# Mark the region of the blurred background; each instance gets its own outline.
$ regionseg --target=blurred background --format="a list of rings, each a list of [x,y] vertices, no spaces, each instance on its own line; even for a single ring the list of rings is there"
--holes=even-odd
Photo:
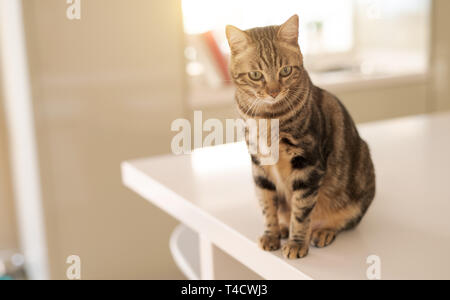
[[[348,108],[358,123],[450,110],[450,1],[446,0],[238,0],[180,0],[168,1],[146,0],[81,0],[81,18],[72,20],[67,15],[68,3],[64,0],[0,0],[0,277],[43,279],[66,279],[67,256],[76,255],[82,257],[82,279],[184,279],[171,257],[168,246],[170,235],[177,222],[124,187],[121,182],[119,163],[125,160],[168,153],[174,133],[170,131],[171,122],[178,118],[193,118],[193,110],[201,110],[205,118],[237,118],[233,103],[233,91],[227,69],[229,54],[223,28],[228,23],[244,28],[282,23],[297,12],[301,20],[300,44],[305,56],[305,63],[315,83],[337,94]]]

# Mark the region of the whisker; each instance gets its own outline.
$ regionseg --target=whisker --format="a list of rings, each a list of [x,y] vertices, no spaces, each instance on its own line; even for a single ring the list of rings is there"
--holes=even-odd
[[[258,101],[256,106],[255,106],[253,115],[251,116],[256,116],[256,115],[259,111],[260,104],[262,103],[261,99],[260,101]]]
[[[258,103],[258,98],[256,102],[255,100],[250,106],[249,104],[249,108],[246,112],[245,115],[249,115],[248,114],[254,106]]]
[[[294,108],[291,102],[291,97],[290,90],[288,90],[288,94],[285,98],[287,103],[289,106],[290,110],[292,110],[293,112]]]

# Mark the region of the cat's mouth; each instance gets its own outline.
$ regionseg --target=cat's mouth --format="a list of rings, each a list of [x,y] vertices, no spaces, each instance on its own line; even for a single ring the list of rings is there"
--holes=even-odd
[[[283,91],[285,92],[282,92],[278,95],[276,97],[268,96],[262,97],[257,95],[256,97],[257,101],[258,101],[269,106],[275,105],[280,103],[287,97],[288,93],[288,91]]]

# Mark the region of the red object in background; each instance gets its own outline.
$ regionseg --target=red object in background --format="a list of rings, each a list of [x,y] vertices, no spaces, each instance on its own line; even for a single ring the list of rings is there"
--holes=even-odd
[[[209,31],[205,33],[204,32],[203,36],[210,51],[212,55],[213,56],[220,73],[226,84],[230,84],[231,80],[229,71],[228,67],[228,63],[225,57],[220,49],[212,31]]]

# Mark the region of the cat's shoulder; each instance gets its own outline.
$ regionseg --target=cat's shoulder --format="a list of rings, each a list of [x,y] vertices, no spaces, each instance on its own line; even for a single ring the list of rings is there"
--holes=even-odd
[[[341,102],[337,96],[325,89],[318,87],[314,87],[314,91],[316,100],[316,104],[323,110],[330,111],[342,110],[341,109],[343,106],[342,102]]]

